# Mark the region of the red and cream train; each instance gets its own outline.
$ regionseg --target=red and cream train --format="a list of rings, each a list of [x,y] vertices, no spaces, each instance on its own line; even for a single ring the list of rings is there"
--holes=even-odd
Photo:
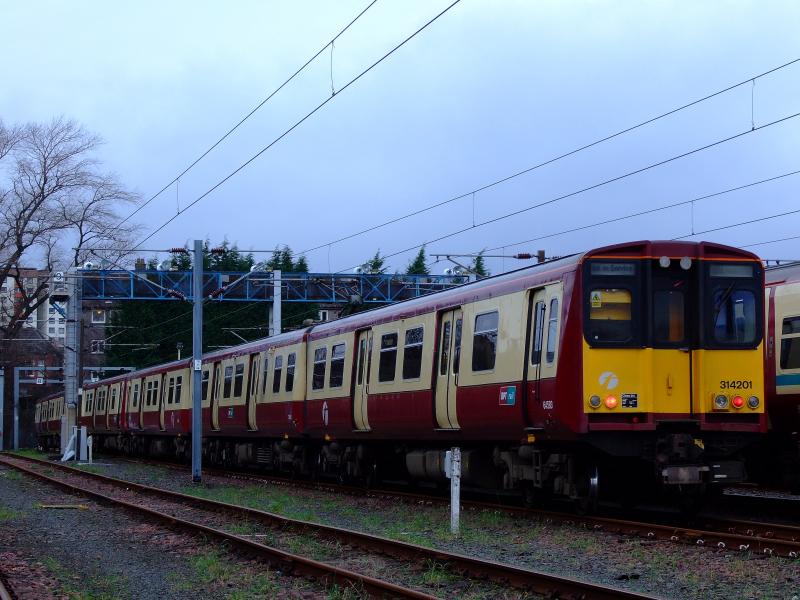
[[[651,484],[691,493],[745,478],[742,451],[766,432],[764,373],[764,272],[760,260],[751,253],[711,243],[635,242],[602,248],[500,275],[434,294],[205,355],[202,366],[204,456],[214,463],[365,480],[381,477],[442,481],[444,449],[461,446],[465,482],[475,486],[591,499],[604,479],[627,489]],[[191,363],[186,359],[85,385],[77,418],[92,431],[96,446],[138,454],[166,455],[188,460],[191,449]],[[41,434],[46,434],[63,398],[42,399],[36,415]]]

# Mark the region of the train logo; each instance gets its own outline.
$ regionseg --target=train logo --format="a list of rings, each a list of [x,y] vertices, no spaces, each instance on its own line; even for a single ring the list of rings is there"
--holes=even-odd
[[[616,388],[618,384],[618,378],[616,374],[610,371],[606,371],[600,374],[599,381],[599,385],[606,387],[606,389],[610,391]]]
[[[324,401],[322,405],[322,418],[325,426],[327,426],[329,421],[329,410],[327,401]]]
[[[516,399],[516,386],[506,386],[500,388],[499,399],[499,405],[504,406],[514,406]]]

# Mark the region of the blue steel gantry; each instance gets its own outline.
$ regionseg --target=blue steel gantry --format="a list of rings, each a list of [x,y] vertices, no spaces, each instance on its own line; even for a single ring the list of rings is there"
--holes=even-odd
[[[351,303],[390,303],[414,298],[468,282],[466,276],[442,275],[282,273],[280,279],[282,302]],[[191,271],[121,270],[81,270],[82,300],[173,300],[176,296],[193,301],[193,277]],[[203,297],[213,295],[221,300],[249,302],[260,301],[272,302],[274,285],[272,272],[256,272],[248,274],[243,272],[204,272],[203,277]]]

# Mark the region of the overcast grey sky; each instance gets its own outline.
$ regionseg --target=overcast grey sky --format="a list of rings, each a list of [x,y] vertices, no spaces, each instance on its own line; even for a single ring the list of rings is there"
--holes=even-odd
[[[800,57],[800,2],[626,2],[622,1],[544,2],[465,0],[144,245],[148,248],[170,247],[198,237],[237,242],[241,249],[263,249],[286,243],[297,252],[471,190]],[[3,2],[2,6],[0,117],[8,123],[48,120],[60,114],[77,120],[106,140],[101,158],[131,188],[149,198],[216,140],[367,5],[369,0],[269,2]],[[494,253],[545,250],[551,256],[630,239],[674,237],[799,208],[800,175],[699,202],[687,206],[522,245],[517,242],[646,209],[679,202],[800,169],[800,118],[795,118],[623,180],[429,245],[428,252],[468,253],[501,246]],[[379,250],[388,254],[582,188],[751,129],[751,110],[756,128],[800,111],[800,62],[668,118],[475,195],[450,204],[396,224],[307,254],[313,271],[350,269]],[[183,179],[137,215],[148,230],[154,229],[262,148],[331,94],[331,53],[325,53]],[[337,89],[451,2],[380,0],[334,45],[333,80]],[[742,245],[800,234],[799,214],[694,237]],[[766,258],[800,258],[800,239],[752,248]],[[414,251],[390,258],[391,269],[404,269]],[[493,272],[522,265],[512,260],[491,259]],[[431,265],[435,273],[449,265]]]

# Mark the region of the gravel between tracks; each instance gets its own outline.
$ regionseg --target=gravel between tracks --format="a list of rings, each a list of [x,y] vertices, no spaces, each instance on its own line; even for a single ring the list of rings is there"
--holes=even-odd
[[[450,536],[448,509],[438,506],[399,504],[393,499],[341,496],[334,493],[258,483],[253,481],[205,475],[201,487],[190,485],[188,472],[103,458],[102,464],[92,466],[91,470],[112,476],[278,513],[292,517],[355,529],[423,545],[469,554],[533,569],[676,599],[718,599],[722,600],[760,598],[800,600],[800,561],[759,556],[735,551],[701,548],[630,538],[607,533],[536,522],[495,512],[466,510],[463,514],[461,538]]]
[[[318,598],[327,596],[326,591],[304,580],[277,574],[256,562],[237,559],[219,547],[131,516],[126,512],[69,494],[0,466],[0,571],[19,600],[35,600],[52,598],[87,599],[133,598],[138,599],[179,599],[195,597],[222,598]],[[41,505],[80,505],[86,508],[42,508]]]

